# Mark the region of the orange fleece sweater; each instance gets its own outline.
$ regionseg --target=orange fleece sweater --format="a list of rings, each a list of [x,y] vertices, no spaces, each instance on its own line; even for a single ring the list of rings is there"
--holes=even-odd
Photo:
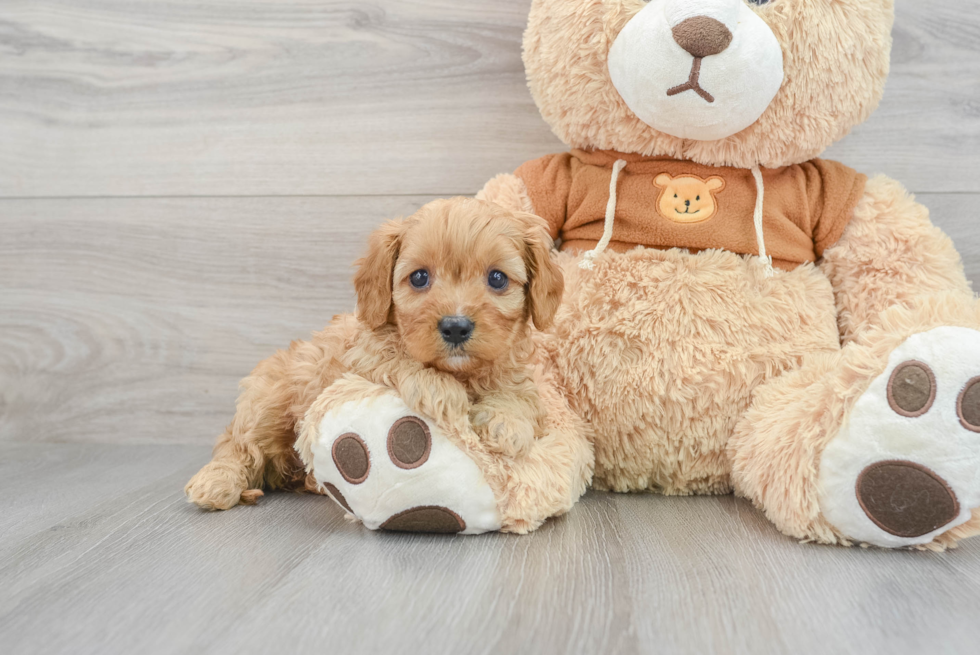
[[[753,218],[757,189],[750,169],[708,166],[662,157],[647,157],[610,151],[575,151],[547,156],[523,164],[515,173],[525,184],[535,213],[547,221],[553,238],[562,238],[561,250],[583,251],[595,247],[602,235],[613,164],[620,158],[627,162],[617,181],[617,199],[611,249],[621,253],[639,245],[653,248],[722,249],[740,254],[758,255]],[[840,163],[817,159],[801,164],[774,169],[762,169],[764,184],[763,226],[766,248],[775,266],[788,271],[805,262],[813,262],[840,238],[864,189],[867,177]]]

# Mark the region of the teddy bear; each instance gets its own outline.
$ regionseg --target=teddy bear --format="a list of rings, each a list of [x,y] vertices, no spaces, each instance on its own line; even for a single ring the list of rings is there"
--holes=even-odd
[[[796,539],[828,544],[943,549],[980,532],[980,310],[954,246],[899,183],[881,176],[869,177],[819,155],[875,110],[888,76],[893,0],[533,0],[524,39],[524,60],[530,91],[545,121],[570,150],[533,160],[490,180],[477,197],[545,219],[565,278],[565,294],[552,328],[537,336],[553,384],[573,412],[589,424],[594,452],[593,489],[675,495],[735,493],[751,500],[781,532]],[[316,418],[324,428],[309,439],[329,444],[351,420],[335,403]],[[541,493],[570,475],[566,462],[554,461],[549,475],[521,479]],[[493,460],[476,460],[482,475],[501,473]]]

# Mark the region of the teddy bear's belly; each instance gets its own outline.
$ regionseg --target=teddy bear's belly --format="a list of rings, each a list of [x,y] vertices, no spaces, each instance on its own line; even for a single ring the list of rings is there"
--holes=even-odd
[[[679,250],[659,251],[639,248],[624,254],[608,253],[597,259],[595,270],[580,270],[577,256],[560,254],[566,277],[566,296],[556,321],[556,332],[547,342],[575,410],[593,423],[596,433],[594,487],[619,491],[654,490],[672,494],[729,492],[730,482],[726,443],[757,386],[769,378],[797,367],[805,353],[840,349],[833,293],[828,279],[811,264],[765,279],[761,261],[717,250],[691,254]]]

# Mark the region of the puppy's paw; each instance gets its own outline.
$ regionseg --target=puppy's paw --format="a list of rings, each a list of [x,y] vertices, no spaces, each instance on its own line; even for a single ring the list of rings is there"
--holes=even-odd
[[[451,376],[428,369],[422,369],[402,381],[398,390],[402,398],[409,408],[416,412],[430,417],[438,423],[446,425],[459,425],[467,416],[470,405],[466,388]]]
[[[254,504],[258,496],[262,495],[262,491],[254,490],[248,490],[244,480],[244,475],[236,466],[226,463],[212,461],[200,470],[186,485],[184,491],[188,501],[206,510],[227,510],[242,502],[246,504]],[[258,495],[249,495],[249,491],[258,491]]]
[[[533,443],[535,436],[535,426],[527,422],[478,404],[474,406],[470,413],[471,425],[476,433],[491,451],[499,453],[512,458],[525,455]]]

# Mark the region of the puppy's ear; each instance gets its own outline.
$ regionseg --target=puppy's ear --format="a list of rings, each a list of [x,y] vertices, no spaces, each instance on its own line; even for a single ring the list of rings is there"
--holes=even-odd
[[[551,257],[554,242],[548,234],[545,222],[536,216],[529,214],[519,214],[525,225],[524,233],[525,251],[524,257],[529,277],[527,300],[531,317],[536,328],[542,330],[549,328],[560,305],[564,289],[564,280],[561,270]]]
[[[372,328],[380,327],[387,322],[392,303],[393,272],[399,249],[405,222],[401,220],[386,222],[369,236],[367,254],[357,262],[357,271],[354,278],[354,284],[357,297],[357,315],[360,320]]]

